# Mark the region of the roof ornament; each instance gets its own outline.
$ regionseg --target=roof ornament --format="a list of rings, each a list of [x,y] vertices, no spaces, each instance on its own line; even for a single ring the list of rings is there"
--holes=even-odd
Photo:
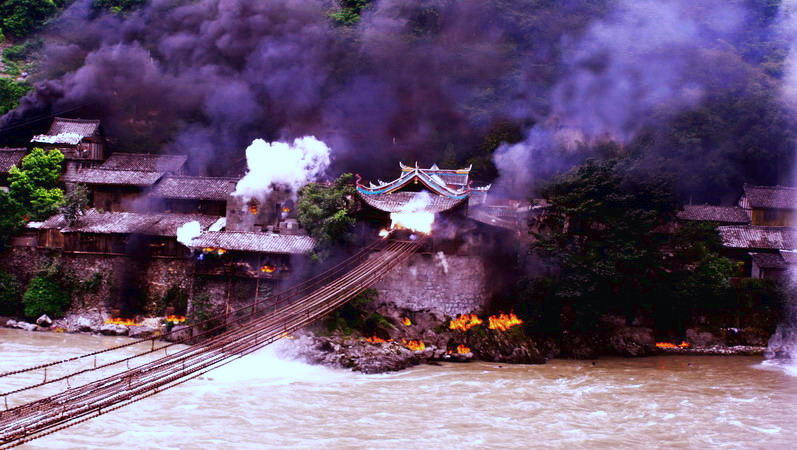
[[[434,171],[440,170],[437,164],[435,162],[430,169],[431,170],[436,170]]]

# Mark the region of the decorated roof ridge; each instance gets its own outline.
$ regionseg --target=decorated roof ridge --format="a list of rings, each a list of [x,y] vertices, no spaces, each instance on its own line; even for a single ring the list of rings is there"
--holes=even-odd
[[[371,195],[391,193],[405,186],[414,180],[422,182],[425,187],[436,194],[457,199],[465,199],[473,190],[484,191],[488,190],[490,186],[478,188],[472,188],[472,181],[467,181],[467,176],[472,166],[465,169],[446,169],[445,174],[443,169],[434,169],[435,165],[430,169],[424,169],[417,167],[413,168],[400,163],[402,170],[400,177],[395,180],[388,182],[383,182],[379,179],[379,184],[375,185],[370,181],[367,186],[361,183],[362,178],[358,173],[356,183],[358,192],[365,195]],[[467,185],[459,183],[448,183],[439,176],[447,174],[462,175]],[[458,188],[450,187],[449,184],[461,185],[463,188]]]
[[[415,167],[407,166],[400,162],[400,166],[403,171],[411,171],[416,170],[429,171],[450,172],[454,173],[465,174],[469,173],[472,169],[472,164],[466,168],[456,169],[440,169],[435,162],[432,167],[427,169],[419,167],[417,161]]]

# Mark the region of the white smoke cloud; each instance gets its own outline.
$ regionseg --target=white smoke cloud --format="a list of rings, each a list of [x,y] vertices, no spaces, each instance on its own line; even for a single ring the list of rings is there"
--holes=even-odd
[[[177,241],[186,246],[190,246],[192,240],[198,237],[201,233],[201,224],[197,221],[192,221],[186,223],[182,225],[176,230],[177,236]]]
[[[421,191],[416,194],[413,197],[408,203],[402,205],[401,210],[403,212],[416,212],[424,210],[431,202],[432,198],[429,192],[425,191]]]
[[[233,194],[248,199],[255,198],[262,201],[277,187],[285,188],[295,195],[301,187],[310,182],[315,181],[324,174],[330,164],[330,148],[323,142],[312,136],[306,136],[294,140],[292,144],[281,142],[273,142],[269,143],[261,139],[257,139],[247,148],[246,153],[248,171],[244,177],[239,181]]]

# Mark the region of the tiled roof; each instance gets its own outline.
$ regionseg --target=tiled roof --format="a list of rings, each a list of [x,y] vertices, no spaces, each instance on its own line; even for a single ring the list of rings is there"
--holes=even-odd
[[[28,151],[24,148],[0,148],[0,173],[6,173],[10,170],[12,166],[19,165],[22,159]]]
[[[520,229],[518,208],[495,206],[478,205],[468,208],[468,217],[474,220],[490,225],[504,228],[512,230],[516,230]]]
[[[156,185],[148,195],[150,197],[173,199],[221,200],[226,200],[229,194],[234,191],[238,179],[234,178],[188,177],[187,176],[167,176]]]
[[[139,186],[150,186],[157,182],[164,174],[163,172],[156,172],[132,170],[109,170],[101,168],[90,168],[81,170],[75,173],[64,176],[64,181],[87,184],[122,185]]]
[[[111,212],[101,213],[94,209],[89,209],[84,215],[79,217],[72,225],[68,225],[61,214],[50,217],[37,228],[42,229],[58,229],[64,233],[79,232],[103,234],[129,234],[133,233],[157,236],[176,236],[176,229],[188,222],[198,221],[204,231],[220,218],[219,217],[199,214],[175,214],[171,213],[155,214],[147,214],[123,212]]]
[[[119,170],[152,171],[153,172],[175,172],[180,170],[187,160],[187,156],[183,155],[168,155],[146,154],[122,153],[113,153],[100,167],[104,169]]]
[[[417,201],[419,197],[423,193],[402,191],[388,194],[364,194],[357,191],[361,198],[369,205],[377,209],[388,212],[398,212],[407,211],[410,204],[413,200]],[[412,212],[424,212],[439,213],[454,208],[462,203],[467,199],[455,199],[440,195],[428,194],[428,202],[422,207],[417,209],[413,208]]]
[[[744,209],[737,207],[731,207],[708,205],[686,205],[683,210],[677,214],[678,219],[689,221],[703,221],[716,222],[730,224],[748,224],[752,221]]]
[[[316,245],[316,240],[309,236],[293,235],[286,235],[257,232],[242,232],[229,231],[225,232],[205,232],[191,242],[193,248],[222,248],[226,250],[268,253],[293,254],[305,254],[311,252]]]
[[[749,207],[754,208],[766,208],[789,209],[797,208],[797,188],[781,186],[759,186],[744,184],[744,194]]]
[[[34,136],[31,142],[36,142],[58,144],[69,144],[74,145],[80,142],[83,138],[91,136],[95,134],[100,123],[100,120],[89,120],[60,118],[56,117],[50,127],[46,134]]]
[[[725,246],[729,248],[748,249],[778,249],[785,250],[797,249],[797,229],[789,227],[751,226],[730,225],[728,226],[719,226],[718,230]]]
[[[751,258],[755,264],[762,268],[775,269],[785,269],[788,265],[780,253],[750,253]]]

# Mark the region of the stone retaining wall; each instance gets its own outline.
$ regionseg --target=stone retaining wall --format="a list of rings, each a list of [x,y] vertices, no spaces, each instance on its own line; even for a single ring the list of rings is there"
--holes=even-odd
[[[387,276],[375,286],[379,291],[379,300],[394,303],[399,307],[413,310],[436,309],[450,316],[478,311],[485,307],[489,298],[489,285],[483,259],[477,256],[456,256],[439,253],[434,255],[422,254],[413,255],[408,261],[393,269]]]

